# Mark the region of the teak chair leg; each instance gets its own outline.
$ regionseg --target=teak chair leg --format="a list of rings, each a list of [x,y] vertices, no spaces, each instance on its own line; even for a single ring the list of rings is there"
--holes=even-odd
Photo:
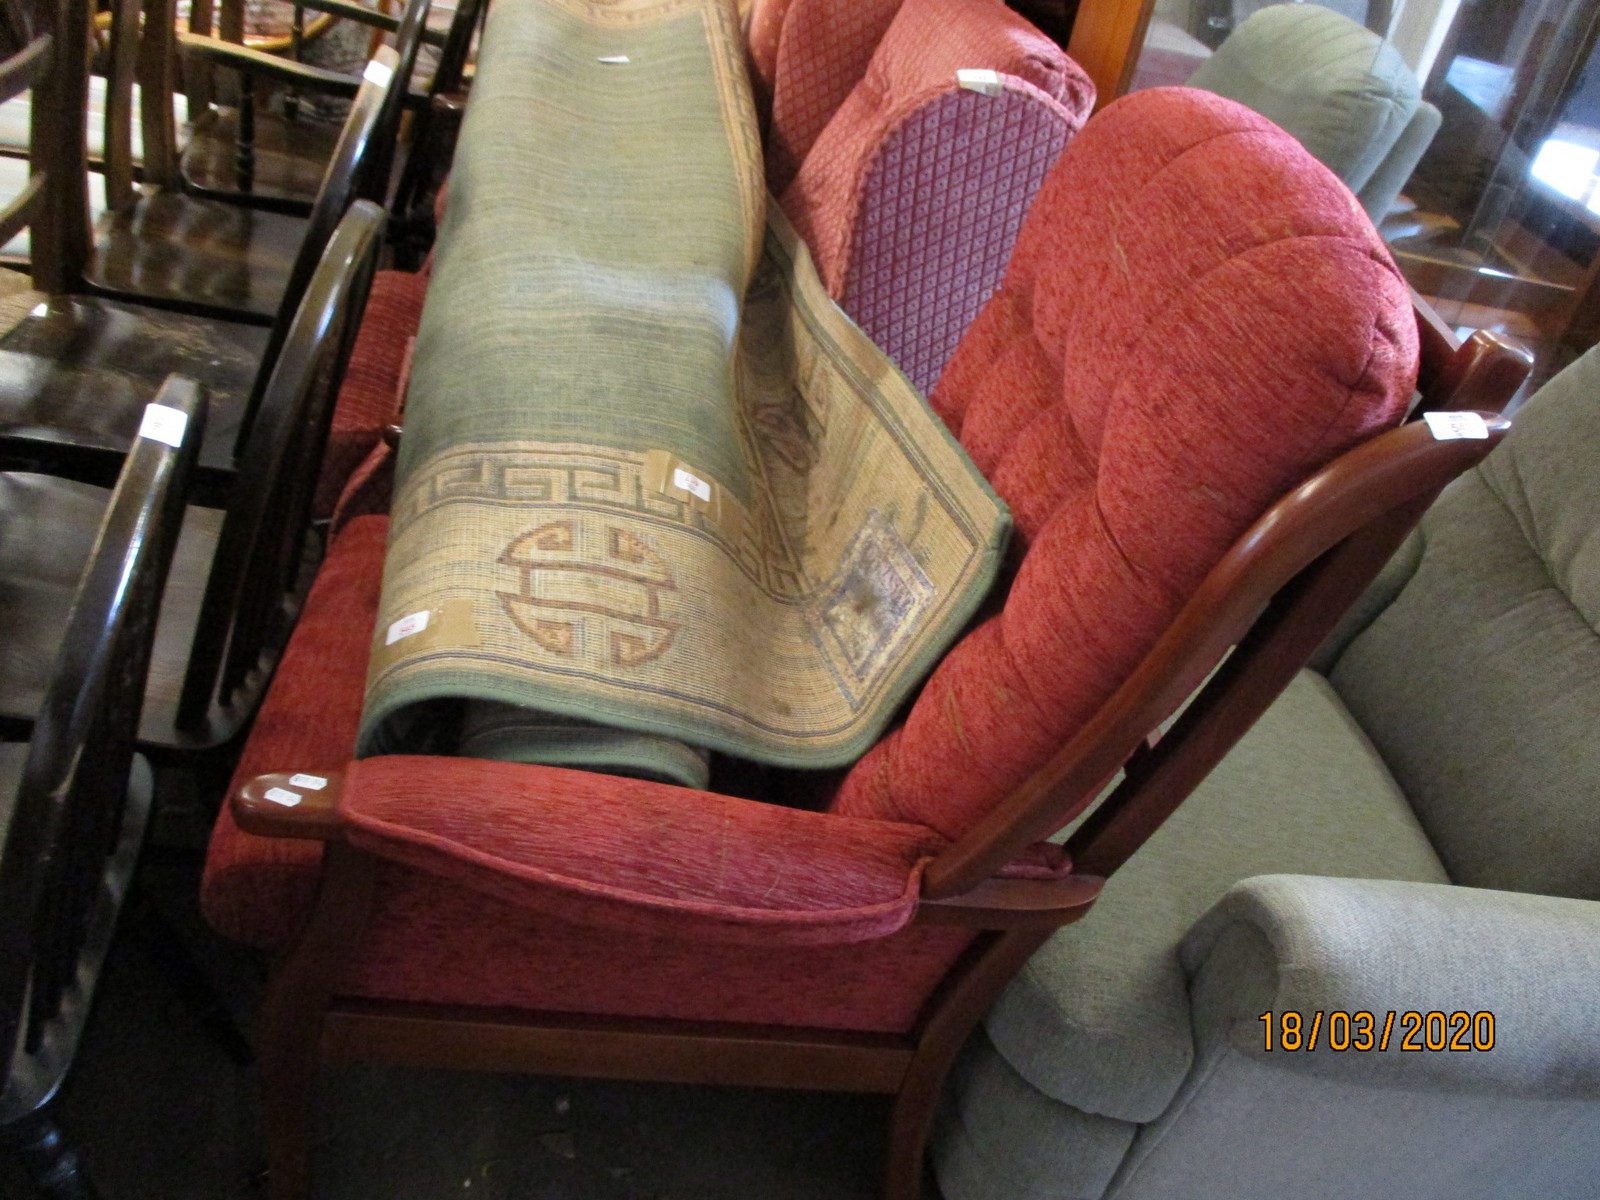
[[[325,849],[321,890],[309,923],[275,968],[262,1004],[258,1059],[262,1085],[267,1149],[270,1200],[305,1200],[310,1186],[310,1134],[315,1080],[319,1060],[322,1024],[337,972],[361,937],[372,894],[375,862],[367,856],[335,841]]]
[[[920,1200],[925,1149],[945,1077],[963,1043],[1004,986],[1053,932],[1054,928],[1019,928],[990,934],[976,946],[965,970],[937,1000],[925,1021],[917,1049],[899,1089],[891,1115],[886,1158],[884,1200]]]

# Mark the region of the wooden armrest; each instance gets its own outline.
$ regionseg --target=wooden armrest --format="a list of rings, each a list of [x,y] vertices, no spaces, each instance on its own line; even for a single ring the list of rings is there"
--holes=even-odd
[[[351,20],[392,33],[398,30],[403,15],[397,16],[366,7],[351,0],[299,0],[302,7]],[[446,42],[448,29],[425,29],[421,36],[424,43],[441,46]]]
[[[1057,880],[988,878],[966,892],[952,897],[920,900],[915,920],[924,924],[951,924],[987,929],[1052,929],[1079,919],[1098,897],[1104,880],[1096,876],[1072,874]]]
[[[260,836],[336,841],[343,836],[338,814],[338,803],[343,789],[344,777],[342,771],[324,774],[280,772],[254,777],[230,798],[234,819],[243,831]]]
[[[316,89],[337,96],[354,98],[362,81],[360,77],[296,62],[217,38],[181,32],[177,37],[180,53],[208,59],[238,70]]]

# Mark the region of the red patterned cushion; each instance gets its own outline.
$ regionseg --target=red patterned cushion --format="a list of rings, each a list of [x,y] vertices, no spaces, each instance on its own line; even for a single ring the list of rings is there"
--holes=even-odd
[[[1224,551],[1270,503],[1331,458],[1400,419],[1416,378],[1417,342],[1408,289],[1351,193],[1287,134],[1233,102],[1188,89],[1156,89],[1121,98],[1087,125],[1046,180],[1024,226],[1002,286],[962,341],[931,402],[1013,510],[1022,559],[1004,608],[956,646],[932,676],[904,724],[856,765],[835,800],[836,811],[923,823],[954,838],[1044,762],[1122,681]]]
[[[949,0],[940,4],[906,6],[888,29],[864,77],[820,136],[780,202],[809,246],[829,294],[883,347],[921,390],[930,390],[958,340],[1000,279],[1022,219],[1047,170],[1093,108],[1093,83],[1049,39],[992,0]],[[955,73],[965,67],[1001,71],[1001,94],[989,96],[960,87]]]
[[[911,926],[867,946],[752,944],[670,938],[640,931],[572,923],[462,887],[450,880],[390,864],[380,872],[373,917],[362,939],[362,954],[339,983],[341,994],[397,1000],[565,1012],[899,1032],[912,1027],[933,987],[971,941],[971,932],[955,926]]]
[[[316,516],[329,516],[349,476],[379,439],[384,427],[398,420],[407,347],[417,330],[429,277],[427,272],[380,271],[375,275],[332,418],[315,501]]]
[[[752,91],[763,132],[770,121],[773,85],[775,79],[782,26],[791,0],[753,0],[745,18],[745,36]]]
[[[768,188],[780,196],[795,176],[817,138],[865,72],[874,51],[900,7],[903,0],[789,0],[782,8],[782,25],[774,59],[771,116],[765,149]],[[758,34],[753,16],[750,35]],[[933,0],[919,0],[920,6]],[[760,35],[770,40],[770,32]]]
[[[564,920],[683,938],[767,945],[841,943],[880,938],[902,927],[915,911],[923,864],[945,844],[923,826],[859,820],[651,782],[567,769],[460,758],[388,756],[350,764],[339,809],[352,843],[384,857]]]
[[[376,620],[388,518],[368,517],[354,521],[334,542],[321,567],[255,722],[230,785],[230,792],[255,775],[277,771],[342,770],[353,753],[364,692],[368,655]],[[279,946],[300,926],[314,898],[321,858],[320,842],[251,836],[238,829],[224,803],[212,832],[201,890],[202,905],[209,921],[224,934],[259,946]]]

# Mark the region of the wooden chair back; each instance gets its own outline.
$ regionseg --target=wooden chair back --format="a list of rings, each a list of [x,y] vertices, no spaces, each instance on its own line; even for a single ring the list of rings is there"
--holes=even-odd
[[[348,209],[328,243],[276,359],[240,460],[240,476],[222,528],[204,596],[178,707],[179,729],[201,728],[214,702],[226,707],[267,673],[276,650],[286,637],[303,583],[308,582],[304,561],[313,489],[333,406],[372,280],[385,214],[376,204],[358,200]]]
[[[8,25],[14,27],[17,49],[0,62],[0,103],[32,89],[29,141],[30,178],[27,187],[0,214],[0,245],[27,229],[30,235],[30,268],[34,288],[47,293],[68,292],[80,287],[90,247],[86,140],[85,131],[89,63],[88,24],[90,17],[88,0],[8,0],[5,10]]]
[[[362,181],[367,177],[384,136],[381,130],[385,103],[401,89],[397,52],[386,46],[371,60],[319,189],[263,354],[263,369],[258,375],[242,420],[235,454],[244,455],[275,364],[279,361],[310,285],[339,224],[357,197],[362,198]]]
[[[52,1098],[75,1051],[89,1008],[88,1001],[143,834],[149,803],[148,788],[130,790],[129,778],[159,604],[181,524],[187,487],[198,453],[207,408],[199,386],[173,375],[149,407],[142,433],[127,457],[76,595],[42,708],[35,722],[10,821],[0,828],[0,1041],[9,1056],[0,1083],[0,1124],[22,1119]]]

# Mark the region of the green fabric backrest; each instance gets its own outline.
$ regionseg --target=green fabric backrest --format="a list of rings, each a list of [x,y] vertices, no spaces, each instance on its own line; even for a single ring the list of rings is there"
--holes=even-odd
[[[1296,137],[1306,149],[1357,193],[1368,183],[1410,122],[1420,103],[1419,83],[1393,46],[1347,16],[1313,4],[1285,4],[1264,8],[1248,17],[1188,81],[1188,85],[1227,96],[1267,117]]]
[[[1480,467],[1452,484],[1421,522],[1413,573],[1393,601],[1347,646],[1331,670],[1331,681],[1393,772],[1456,883],[1600,900],[1600,493],[1600,351],[1597,347],[1561,373],[1515,414],[1512,433]]]

